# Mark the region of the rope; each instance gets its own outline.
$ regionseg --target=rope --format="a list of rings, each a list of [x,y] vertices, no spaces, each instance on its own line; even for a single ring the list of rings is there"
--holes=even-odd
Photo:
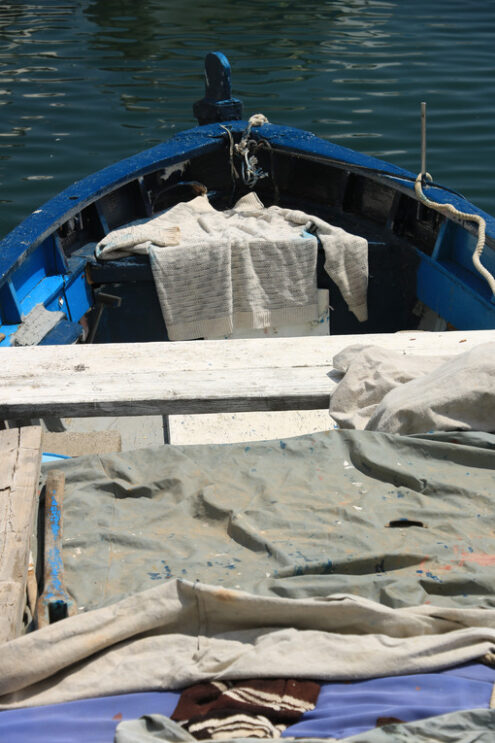
[[[250,154],[251,147],[255,141],[249,139],[251,133],[251,129],[262,125],[268,123],[268,119],[262,114],[254,114],[248,121],[248,125],[240,140],[239,144],[235,145],[235,152],[243,158],[241,174],[244,182],[249,188],[254,188],[258,180],[267,177],[268,173],[257,167],[258,163],[258,159],[254,154]]]
[[[485,243],[486,222],[482,216],[472,213],[466,213],[459,210],[449,203],[444,204],[430,200],[422,191],[423,175],[427,181],[433,182],[430,173],[420,174],[416,177],[415,184],[415,193],[419,200],[428,207],[432,208],[441,213],[447,216],[454,216],[464,220],[477,223],[478,227],[478,238],[476,246],[472,256],[472,261],[476,269],[485,279],[489,285],[492,293],[495,298],[495,279],[488,269],[481,263],[480,259]]]
[[[235,183],[239,176],[235,167],[234,160],[234,147],[235,149],[234,139],[232,133],[230,129],[224,125],[220,124],[220,128],[224,130],[227,133],[229,142],[229,157],[231,173],[231,177],[235,188]]]

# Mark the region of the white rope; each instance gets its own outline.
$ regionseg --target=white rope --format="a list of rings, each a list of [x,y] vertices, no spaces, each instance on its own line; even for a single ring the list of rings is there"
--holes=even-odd
[[[242,177],[244,182],[248,187],[252,188],[256,185],[257,181],[268,176],[268,173],[257,167],[259,161],[254,154],[250,156],[250,148],[252,141],[249,139],[252,127],[257,127],[270,122],[263,114],[253,114],[248,121],[248,125],[242,136],[239,144],[235,145],[235,151],[243,158],[242,167]]]
[[[454,216],[467,221],[476,222],[478,226],[478,238],[476,246],[472,256],[472,261],[476,269],[485,279],[489,285],[493,295],[495,296],[495,279],[488,269],[481,263],[480,259],[485,243],[486,222],[480,215],[462,212],[449,203],[441,203],[430,200],[423,192],[422,186],[423,176],[431,182],[433,177],[428,173],[423,174],[419,173],[415,182],[415,191],[416,195],[421,202],[427,206],[434,209],[442,214]]]
[[[220,123],[220,128],[224,130],[227,133],[229,142],[229,158],[231,171],[231,175],[232,181],[235,188],[235,182],[239,177],[234,162],[234,150],[235,146],[233,137],[232,133],[229,128]]]
[[[258,127],[264,124],[269,123],[267,117],[261,113],[253,114],[248,121],[248,132],[254,126]]]

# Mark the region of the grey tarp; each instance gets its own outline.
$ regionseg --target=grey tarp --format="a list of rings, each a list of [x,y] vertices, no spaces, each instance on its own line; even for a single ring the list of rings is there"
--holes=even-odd
[[[495,606],[493,579],[495,567],[495,512],[493,506],[495,486],[495,435],[470,433],[419,437],[406,437],[359,431],[335,431],[280,441],[232,445],[172,446],[100,456],[81,457],[60,465],[66,474],[63,556],[68,587],[81,611],[104,605],[172,578],[184,578],[262,594],[292,597],[321,596],[342,592],[363,596],[393,607],[429,602],[453,606]]]
[[[95,457],[84,457],[60,464],[67,477],[64,559],[68,568],[68,584],[80,604],[103,607],[69,618],[0,647],[0,706],[32,705],[139,690],[178,688],[209,678],[240,678],[266,676],[297,676],[340,680],[436,670],[491,653],[495,645],[493,582],[495,516],[493,511],[495,436],[471,433],[405,437],[366,432],[336,431],[288,440],[246,445],[169,447]],[[194,582],[197,577],[217,584],[212,586]],[[237,586],[252,593],[232,590]]]
[[[382,728],[372,730],[339,740],[339,743],[492,743],[495,738],[495,710],[473,710],[446,714],[412,723],[389,725]],[[161,740],[171,743],[192,743],[195,739],[171,720],[160,715],[150,715],[140,719],[119,723],[115,738],[115,743],[156,743]],[[300,738],[296,739],[284,738],[280,743],[290,743],[295,740],[299,743],[323,743],[337,740],[332,738]],[[254,739],[224,739],[224,743],[252,743]]]

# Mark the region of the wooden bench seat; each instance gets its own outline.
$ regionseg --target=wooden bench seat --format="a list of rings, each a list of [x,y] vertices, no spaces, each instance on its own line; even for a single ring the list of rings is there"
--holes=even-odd
[[[495,341],[495,330],[433,333],[415,331],[381,335],[341,336],[162,343],[108,344],[7,348],[0,348],[0,419],[30,419],[48,416],[69,417],[188,414],[245,411],[308,410],[326,408],[338,378],[332,370],[333,356],[350,344],[375,344],[409,354],[458,354],[482,342]]]

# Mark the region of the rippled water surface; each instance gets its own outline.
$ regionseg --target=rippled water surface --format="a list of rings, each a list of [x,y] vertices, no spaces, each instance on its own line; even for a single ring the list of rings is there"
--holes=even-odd
[[[272,121],[309,129],[325,138],[386,159],[417,172],[419,168],[419,101],[428,101],[428,169],[438,181],[460,191],[487,211],[495,211],[492,183],[495,160],[495,0],[398,0],[389,3],[378,0],[180,0],[46,0],[37,3],[19,2],[0,4],[0,235],[69,183],[117,160],[158,143],[180,130],[194,125],[192,103],[203,95],[203,57],[208,50],[221,50],[231,59],[235,95],[244,100],[246,116],[261,110]]]

